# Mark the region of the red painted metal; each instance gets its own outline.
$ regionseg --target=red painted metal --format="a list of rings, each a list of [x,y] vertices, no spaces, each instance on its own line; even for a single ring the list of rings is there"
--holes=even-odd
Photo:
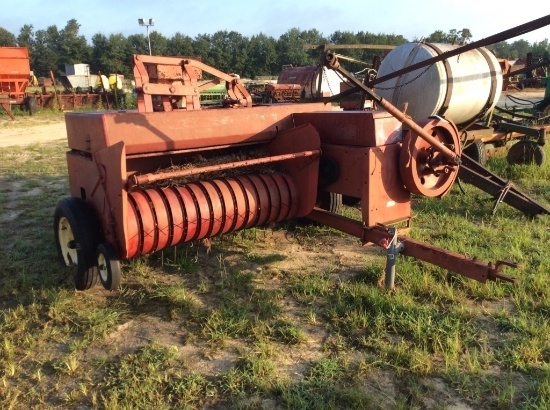
[[[251,107],[248,94],[236,77],[226,75],[193,59],[135,56],[135,72],[138,89],[138,111],[87,113],[66,113],[66,123],[70,151],[67,155],[71,195],[86,199],[98,213],[104,239],[115,245],[120,259],[136,257],[180,244],[293,218],[306,216],[360,238],[363,244],[387,241],[390,234],[376,226],[411,220],[410,192],[431,196],[443,195],[450,187],[456,176],[459,143],[455,126],[438,119],[410,126],[405,114],[389,106],[390,114],[376,111],[351,113],[333,112],[331,107],[323,104],[285,104]],[[482,281],[497,278],[508,279],[499,271],[504,264],[484,265],[457,254],[401,237],[405,245],[403,253]],[[361,221],[356,221],[313,208],[322,191],[353,196],[361,201]],[[207,86],[225,79],[233,108],[200,108],[198,81],[204,71],[217,76]],[[251,159],[232,161],[243,150],[249,150]],[[404,143],[402,122],[411,130]],[[200,156],[200,165],[188,166]],[[436,176],[436,181],[427,181],[427,175]],[[235,175],[218,175],[222,172],[233,171]],[[186,176],[186,181],[174,179]]]
[[[129,198],[130,202],[130,206],[128,206],[129,219],[127,219],[128,237],[127,242],[126,240],[127,257],[134,257],[139,255],[141,247],[140,230],[140,226],[138,216],[136,212],[136,207],[131,198]]]
[[[213,223],[210,202],[199,183],[192,183],[185,186],[191,192],[197,211],[197,229],[196,236],[190,240],[196,240],[205,238],[209,236]]]
[[[514,267],[518,265],[513,263],[504,261],[497,261],[494,265],[490,263],[486,264],[466,256],[402,236],[397,239],[403,244],[403,249],[400,253],[407,256],[427,262],[478,281],[484,283],[488,280],[503,280],[517,284],[518,280],[502,273],[501,270],[504,265]],[[392,239],[392,235],[383,227],[365,228],[360,221],[356,221],[316,208],[307,217],[313,220],[325,225],[345,232],[361,239],[363,245],[373,244],[382,245]]]
[[[269,217],[266,223],[270,223],[278,220],[281,212],[279,205],[277,205],[281,203],[281,196],[277,184],[272,175],[263,174],[259,176],[263,181],[266,187],[267,192],[269,197]]]
[[[320,150],[314,150],[310,151],[305,151],[282,155],[231,162],[223,164],[201,167],[195,167],[188,169],[165,172],[143,174],[134,176],[129,179],[128,189],[138,186],[169,179],[214,172],[218,171],[231,170],[238,168],[267,164],[283,161],[320,155]]]
[[[182,186],[157,189],[153,188],[132,191],[129,195],[129,217],[127,222],[131,233],[127,248],[129,258],[161,250],[181,243],[213,237],[228,232],[265,224],[273,221],[277,218],[281,220],[295,216],[298,206],[280,202],[284,199],[292,203],[299,203],[299,195],[296,185],[288,175],[281,174],[269,175],[240,175],[233,178],[191,183]],[[277,184],[264,182],[277,180]],[[284,209],[284,215],[278,211]]]
[[[0,96],[5,96],[9,99],[21,102],[24,99],[30,76],[30,65],[27,47],[0,47]]]
[[[250,94],[236,75],[228,75],[195,59],[187,58],[134,55],[134,75],[136,83],[138,110],[142,112],[190,110],[200,110],[200,92],[207,88],[203,86],[199,88],[199,82],[202,78],[202,71],[206,72],[226,82],[227,92],[232,104],[244,107],[252,107],[252,100]],[[221,81],[213,81],[208,84],[212,86]]]
[[[261,226],[267,223],[269,217],[270,211],[269,193],[266,185],[261,177],[257,175],[248,175],[248,177],[254,186],[256,190],[258,202],[258,216],[256,221],[256,225]]]
[[[211,220],[209,234],[208,232],[208,237],[213,237],[219,235],[223,226],[223,223],[225,212],[223,201],[218,191],[211,181],[201,181],[200,185],[206,195],[207,201],[210,206],[210,216]]]
[[[186,216],[185,215],[185,209],[183,206],[183,202],[172,187],[165,187],[160,189],[160,193],[164,196],[166,203],[166,207],[168,211],[169,220],[168,223],[172,228],[167,246],[173,246],[181,242],[185,233],[184,226]]]
[[[259,196],[255,186],[252,182],[247,176],[243,176],[242,179],[243,188],[247,194],[249,210],[249,217],[245,226],[245,228],[250,228],[256,225],[259,217],[259,210],[260,206],[259,201]]]
[[[440,197],[449,191],[458,175],[458,165],[453,162],[449,162],[447,156],[435,149],[432,144],[427,141],[412,129],[407,135],[404,142],[399,164],[404,184],[410,192],[430,197]],[[460,155],[460,143],[457,128],[451,123],[442,119],[436,118],[423,121],[419,125],[425,133],[429,133],[433,139],[443,144],[458,155]]]
[[[171,216],[166,204],[158,190],[154,189],[150,189],[146,191],[149,198],[149,204],[153,209],[155,221],[155,236],[154,251],[165,248],[169,242],[171,235],[171,229],[172,225]]]
[[[130,193],[130,195],[134,201],[136,208],[135,210],[138,217],[139,232],[140,240],[140,254],[147,254],[154,251],[156,239],[155,236],[156,232],[155,227],[155,218],[152,210],[149,204],[149,200],[146,194],[142,191],[137,191]]]
[[[185,187],[175,187],[176,190],[179,196],[180,201],[182,205],[182,209],[185,214],[185,218],[183,228],[184,232],[184,237],[182,242],[190,242],[194,238],[198,236],[199,222],[199,216],[197,208],[192,196],[189,190]]]
[[[221,207],[223,212],[223,222],[222,229],[220,233],[223,234],[230,232],[234,230],[237,223],[237,217],[236,210],[237,212],[235,194],[230,188],[228,181],[224,180],[213,180],[212,182],[217,188],[220,194],[222,200],[223,206]]]

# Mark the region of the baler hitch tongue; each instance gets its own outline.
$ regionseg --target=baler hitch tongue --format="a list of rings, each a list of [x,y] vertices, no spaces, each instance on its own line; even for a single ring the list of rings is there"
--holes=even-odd
[[[514,268],[520,268],[523,266],[517,262],[509,261],[502,261],[500,260],[495,263],[495,267],[493,268],[491,263],[489,263],[489,271],[488,280],[501,280],[515,284],[520,284],[520,279],[502,273],[503,266],[508,266]]]

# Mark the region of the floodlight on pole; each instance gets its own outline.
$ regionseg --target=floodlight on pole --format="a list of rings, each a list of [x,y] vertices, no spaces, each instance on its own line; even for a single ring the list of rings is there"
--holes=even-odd
[[[153,18],[149,18],[147,22],[144,18],[140,18],[139,17],[138,22],[140,26],[145,26],[147,31],[147,38],[148,42],[149,54],[152,55],[151,49],[151,45],[149,33],[149,28],[150,26],[154,26],[154,20]]]

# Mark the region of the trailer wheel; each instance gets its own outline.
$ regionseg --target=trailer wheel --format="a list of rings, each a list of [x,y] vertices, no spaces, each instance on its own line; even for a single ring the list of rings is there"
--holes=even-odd
[[[96,264],[95,251],[100,239],[99,225],[93,209],[82,198],[68,197],[58,201],[54,214],[54,229],[56,246],[61,263],[67,266],[75,267],[74,278],[74,285],[77,290],[88,290],[97,283],[98,271]]]
[[[510,165],[535,164],[540,166],[546,161],[546,153],[543,147],[533,141],[525,140],[520,140],[510,147],[507,156],[507,160]]]
[[[333,213],[340,214],[342,209],[342,195],[340,194],[329,192],[321,192],[318,197],[316,206],[322,209]]]
[[[475,142],[467,146],[463,151],[467,156],[477,162],[483,166],[485,166],[487,162],[487,152],[485,143],[479,141],[475,141]]]
[[[107,290],[115,290],[120,286],[121,280],[121,269],[115,248],[109,243],[102,243],[98,245],[96,254],[97,256],[97,263],[99,275],[99,279],[103,286]]]
[[[38,108],[37,102],[35,97],[30,96],[26,99],[25,103],[26,107],[30,114],[31,115],[37,114]]]
[[[356,197],[352,196],[344,195],[342,197],[342,201],[343,205],[350,206],[354,206],[358,205],[361,201],[361,198]]]

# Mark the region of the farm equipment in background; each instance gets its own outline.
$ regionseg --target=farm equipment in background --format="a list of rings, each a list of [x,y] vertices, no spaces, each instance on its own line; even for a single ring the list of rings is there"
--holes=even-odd
[[[424,243],[398,236],[397,224],[411,225],[411,194],[438,198],[449,191],[460,172],[461,156],[460,132],[452,122],[441,118],[428,118],[415,122],[387,101],[377,101],[384,110],[360,111],[343,111],[325,103],[278,104],[253,106],[251,96],[238,77],[226,74],[195,59],[136,55],[133,60],[138,102],[138,111],[65,113],[69,149],[67,157],[71,196],[59,201],[54,214],[54,229],[57,249],[63,264],[75,266],[75,287],[81,290],[89,289],[99,280],[106,289],[116,289],[121,283],[121,261],[145,255],[184,243],[207,239],[240,230],[301,217],[306,217],[355,236],[365,245],[374,243],[387,249],[386,287],[393,288],[396,254],[408,255],[483,282],[498,279],[515,282],[501,270],[514,264],[503,261],[488,264]],[[333,193],[359,198],[361,205],[361,220],[355,220],[340,215],[322,204]],[[228,99],[223,107],[206,107],[201,104],[200,93],[225,80]],[[348,76],[333,54],[326,52],[323,61],[327,68]],[[523,212],[533,215],[549,212],[536,204]],[[215,80],[201,85],[202,72],[215,76]],[[376,99],[376,94],[358,81],[357,86]]]
[[[30,67],[28,53],[28,49],[21,47],[0,47],[0,105],[13,120],[14,118],[11,108],[12,105],[25,105],[30,112],[36,111],[36,102],[32,98],[28,96],[26,91],[30,78]]]
[[[56,79],[51,71],[49,77],[42,81],[42,90],[31,91],[29,85],[38,79],[31,74],[28,50],[23,47],[0,47],[0,105],[13,121],[15,117],[12,111],[12,106],[19,106],[33,114],[40,108],[67,110],[89,106],[96,106],[100,105],[109,108],[118,104],[116,92],[112,92],[108,77],[97,75],[90,75],[89,72],[85,75],[70,74],[60,77],[65,88],[62,92],[56,88]],[[97,79],[103,78],[103,87],[100,92],[95,88]],[[114,74],[116,86],[119,81],[119,76]],[[74,67],[66,65],[67,74],[71,72],[67,67]],[[79,66],[88,66],[81,63]]]
[[[417,121],[435,114],[457,123],[463,153],[484,166],[487,156],[507,151],[509,164],[543,163],[545,156],[543,146],[550,131],[549,117],[542,112],[534,117],[517,115],[502,115],[501,108],[496,106],[499,96],[511,73],[502,74],[502,69],[509,70],[507,66],[497,59],[485,46],[543,27],[550,21],[550,15],[475,42],[461,46],[446,44],[410,43],[399,46],[388,53],[383,60],[375,78],[364,82],[365,88],[374,89],[385,99],[404,110]],[[368,94],[354,81],[347,80],[341,93],[325,100],[329,102],[343,102],[354,93]],[[531,70],[545,64],[543,62],[525,69]],[[369,108],[374,106],[372,98]]]

